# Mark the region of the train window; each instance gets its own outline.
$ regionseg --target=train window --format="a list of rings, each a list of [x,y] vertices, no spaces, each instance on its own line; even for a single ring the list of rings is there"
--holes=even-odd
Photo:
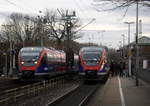
[[[24,52],[20,54],[22,54],[22,56],[38,56],[40,54],[36,52]]]
[[[49,54],[47,55],[48,57],[48,61],[52,61],[54,57],[53,54]]]
[[[61,54],[59,54],[57,55],[58,61],[59,63],[61,60]]]
[[[101,55],[99,52],[99,54],[93,53],[94,54],[90,53],[86,53],[84,54],[83,55],[83,60],[93,60],[98,61]]]
[[[58,63],[59,59],[58,54],[56,54],[55,57],[55,61],[57,61]]]
[[[27,61],[30,60],[34,61],[38,60],[39,56],[39,52],[35,52],[31,51],[33,52],[29,51],[25,51],[27,52],[22,52],[21,55],[23,61]]]
[[[28,48],[24,48],[20,51],[22,52],[29,51],[34,51],[39,52],[43,49],[42,48],[36,47],[26,47]]]
[[[54,53],[52,53],[51,56],[51,60],[49,61],[54,61],[55,60]]]

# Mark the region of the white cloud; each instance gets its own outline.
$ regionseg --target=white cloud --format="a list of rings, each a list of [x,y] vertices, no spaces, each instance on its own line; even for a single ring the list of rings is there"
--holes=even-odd
[[[124,24],[125,21],[134,21],[135,23],[135,6],[130,7],[126,16],[123,20],[122,18],[124,14],[125,10],[125,9],[113,11],[99,12],[96,11],[91,4],[94,1],[92,0],[29,0],[31,1],[23,0],[0,0],[0,6],[1,4],[0,13],[0,22],[1,24],[3,20],[4,22],[5,17],[12,12],[19,12],[33,14],[37,15],[40,9],[42,11],[47,8],[50,9],[58,9],[56,8],[63,9],[67,9],[76,10],[77,12],[77,17],[81,18],[83,26],[84,25],[86,24],[94,18],[96,18],[96,21],[90,24],[83,29],[84,30],[98,30],[96,31],[102,30],[106,30],[106,32],[104,32],[104,41],[108,42],[112,42],[112,44],[115,48],[118,44],[118,40],[122,40],[121,34],[123,34],[127,35],[127,31],[128,29],[127,25]],[[144,11],[149,9],[147,8],[140,7],[140,14],[139,19],[142,19],[143,35],[150,35],[150,29],[149,31],[150,25],[149,11]],[[134,37],[135,29],[135,24],[131,26],[131,38],[133,41]],[[85,33],[85,37],[86,38],[77,40],[82,42],[84,41],[88,41],[87,34],[88,33]],[[98,38],[92,41],[95,42],[100,42]],[[88,32],[90,36],[91,34],[92,36],[93,32]],[[95,38],[97,38],[98,34],[94,34]],[[103,7],[105,7],[104,4]]]
[[[106,24],[102,24],[100,25],[95,25],[97,26],[90,25],[84,28],[83,30],[100,30],[113,31],[118,31],[127,30],[127,28],[122,26],[121,27],[113,25]]]

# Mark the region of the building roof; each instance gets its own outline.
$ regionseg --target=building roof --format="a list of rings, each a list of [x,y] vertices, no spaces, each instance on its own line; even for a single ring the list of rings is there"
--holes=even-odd
[[[142,37],[138,39],[138,44],[150,44],[150,38],[146,36],[142,36]],[[130,45],[134,45],[135,44],[135,40],[134,42],[131,42]]]

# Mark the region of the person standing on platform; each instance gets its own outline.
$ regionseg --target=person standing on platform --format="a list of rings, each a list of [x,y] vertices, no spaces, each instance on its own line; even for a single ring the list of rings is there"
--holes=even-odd
[[[112,78],[114,75],[114,64],[112,59],[110,66],[110,70]]]
[[[123,75],[123,64],[124,63],[120,62],[119,69],[119,76],[122,77]]]

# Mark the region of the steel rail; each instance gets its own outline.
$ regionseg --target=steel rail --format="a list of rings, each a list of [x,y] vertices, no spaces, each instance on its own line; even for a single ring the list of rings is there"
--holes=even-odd
[[[52,101],[51,101],[47,104],[44,106],[67,106],[71,105],[66,102],[70,102],[72,103],[71,106],[85,106],[86,104],[89,100],[99,87],[100,86],[99,84],[95,85],[88,86],[83,84],[81,84],[81,85],[77,87],[72,89],[65,93],[61,96]],[[79,99],[77,101],[77,97],[78,95]]]
[[[17,99],[17,98],[25,96],[30,96],[31,94],[35,95],[40,93],[39,92],[43,90],[45,91],[45,89],[52,87],[62,82],[63,84],[64,80],[64,76],[59,76],[59,78],[55,78],[42,82],[40,82],[24,86],[20,87],[7,90],[6,90],[2,92],[0,92],[0,105],[3,104],[7,104],[8,101],[14,101],[14,103]]]

